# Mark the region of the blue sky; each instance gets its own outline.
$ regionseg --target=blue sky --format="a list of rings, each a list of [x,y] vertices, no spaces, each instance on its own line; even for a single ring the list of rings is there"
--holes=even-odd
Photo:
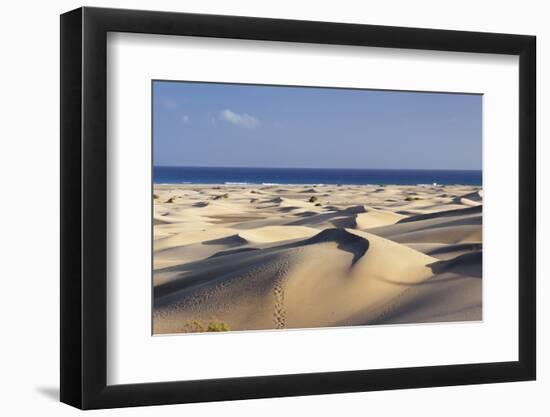
[[[400,169],[482,169],[482,96],[478,95],[405,92],[199,83],[155,81],[153,85],[153,142],[154,162],[156,166],[202,166]]]

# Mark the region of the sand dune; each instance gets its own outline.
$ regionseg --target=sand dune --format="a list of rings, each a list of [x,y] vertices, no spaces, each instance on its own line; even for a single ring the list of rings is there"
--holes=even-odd
[[[365,229],[383,226],[385,225],[394,224],[403,219],[407,217],[407,216],[389,211],[371,209],[364,213],[357,214],[356,219],[356,224],[357,228],[361,229]]]
[[[482,238],[481,233],[482,215],[481,206],[456,209],[434,213],[412,216],[399,220],[396,224],[379,228],[369,229],[370,232],[390,239],[397,242],[406,243],[444,243],[448,244],[465,243],[480,243]]]
[[[267,226],[241,232],[238,234],[249,242],[260,243],[276,242],[312,236],[318,232],[318,230],[302,226]]]
[[[438,243],[406,243],[407,246],[436,258],[443,260],[451,259],[463,254],[482,249],[482,243],[460,243],[456,244]]]
[[[462,321],[479,320],[482,312],[481,298],[482,288],[481,274],[482,266],[481,252],[465,253],[449,261],[439,261],[429,265],[434,275],[420,285],[407,287],[409,288],[389,303],[385,312],[371,324],[404,323],[415,323],[445,321]]]
[[[178,186],[156,186],[154,204],[154,296],[153,329],[155,334],[206,331],[211,327],[234,330],[298,328],[420,322],[481,320],[482,195],[478,187],[458,186],[417,187],[401,186],[341,186],[291,187],[213,186],[184,185]]]

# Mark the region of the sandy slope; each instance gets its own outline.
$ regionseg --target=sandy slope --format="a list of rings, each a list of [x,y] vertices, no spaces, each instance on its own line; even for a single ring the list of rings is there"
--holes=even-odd
[[[482,196],[478,187],[460,186],[415,187],[399,186],[284,186],[178,186],[160,185],[155,187],[154,221],[154,333],[204,332],[211,323],[233,330],[266,329],[468,320],[481,320]]]

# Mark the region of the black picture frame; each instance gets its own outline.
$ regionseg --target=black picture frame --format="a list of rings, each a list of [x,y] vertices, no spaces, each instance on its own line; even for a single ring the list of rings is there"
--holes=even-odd
[[[536,134],[535,128],[536,84],[536,38],[532,36],[288,20],[163,12],[94,8],[84,7],[61,15],[61,359],[61,401],[82,409],[89,409],[290,396],[534,380],[536,376]],[[122,32],[345,45],[517,55],[519,59],[519,308],[519,361],[437,366],[232,378],[107,386],[107,303],[107,178],[106,41],[108,32]]]

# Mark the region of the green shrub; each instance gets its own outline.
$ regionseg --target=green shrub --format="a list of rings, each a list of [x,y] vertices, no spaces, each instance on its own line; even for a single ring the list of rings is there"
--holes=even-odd
[[[208,325],[206,332],[219,332],[230,331],[230,329],[229,325],[223,322],[210,322]]]
[[[199,322],[195,320],[184,324],[182,331],[188,333],[200,333],[205,331],[203,325]]]
[[[182,328],[182,332],[187,333],[193,333],[216,332],[221,332],[230,331],[230,327],[227,323],[223,322],[211,322],[206,325],[197,320],[193,320],[184,324]]]

